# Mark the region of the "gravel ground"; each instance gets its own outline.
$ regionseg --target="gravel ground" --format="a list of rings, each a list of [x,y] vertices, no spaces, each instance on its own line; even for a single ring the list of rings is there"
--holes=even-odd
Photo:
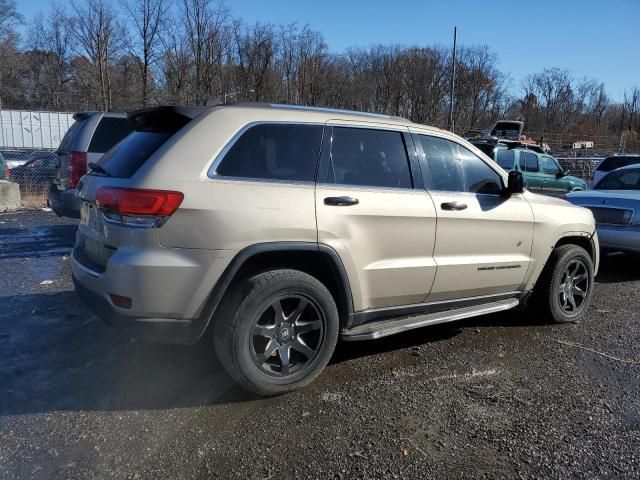
[[[228,478],[251,479],[288,478],[640,478],[640,294],[640,259],[616,255],[604,259],[588,318],[580,324],[547,325],[516,311],[415,331],[381,341],[340,345],[331,364],[313,385],[297,393],[263,400],[241,390],[222,372],[207,341],[195,346],[154,345],[130,342],[103,324],[79,303],[71,286],[68,258],[76,224],[43,211],[0,215],[0,478]]]

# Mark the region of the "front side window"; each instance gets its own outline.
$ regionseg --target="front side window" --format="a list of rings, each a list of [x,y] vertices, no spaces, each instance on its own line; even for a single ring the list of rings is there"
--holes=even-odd
[[[314,181],[322,137],[322,126],[316,125],[268,124],[259,124],[251,127],[244,132],[230,148],[216,169],[216,174],[223,176],[258,179],[289,181]]]
[[[562,171],[556,162],[552,157],[545,156],[542,160],[543,171],[547,174],[556,175]]]
[[[500,194],[502,190],[502,181],[500,175],[481,159],[469,150],[454,142],[441,138],[418,135],[424,154],[424,158],[429,174],[429,189],[436,191],[463,192],[486,194]]]
[[[465,183],[465,191],[472,193],[485,194],[492,194],[499,195],[502,190],[502,181],[500,175],[476,155],[461,145],[457,145],[459,157],[461,161]]]
[[[464,192],[465,188],[462,170],[457,150],[457,144],[445,139],[423,135],[418,135],[419,140],[422,147],[425,162],[429,173],[428,189],[436,191]]]
[[[372,129],[341,127],[334,127],[333,132],[331,150],[331,162],[329,174],[329,181],[337,184],[346,185],[379,187],[388,188],[412,188],[412,183],[408,157],[401,132]]]
[[[539,171],[539,164],[538,157],[535,153],[529,152],[520,152],[520,167],[521,171],[526,172],[534,173]]]
[[[498,149],[496,156],[496,162],[504,169],[508,171],[512,170],[514,167],[515,155],[515,151],[510,149]]]

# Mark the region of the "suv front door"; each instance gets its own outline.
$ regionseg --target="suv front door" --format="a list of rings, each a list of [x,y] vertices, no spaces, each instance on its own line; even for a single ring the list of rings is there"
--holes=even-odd
[[[324,129],[321,165],[316,185],[316,208],[319,243],[332,247],[341,257],[349,278],[355,311],[421,303],[432,285],[436,270],[433,254],[436,228],[436,216],[433,202],[424,190],[415,148],[406,128],[375,124],[365,127],[343,123],[335,124],[330,121]]]
[[[434,258],[437,265],[436,276],[427,301],[442,301],[496,295],[514,292],[520,289],[530,263],[533,232],[533,214],[529,204],[521,194],[506,196],[501,195],[503,179],[493,168],[470,150],[451,139],[418,133],[415,137],[428,192],[435,204],[437,215],[437,228]]]
[[[554,158],[546,155],[541,157],[542,159],[542,169],[545,175],[545,179],[543,187],[543,193],[552,196],[558,196],[568,192],[571,188],[569,180],[565,176],[561,175],[563,171]]]

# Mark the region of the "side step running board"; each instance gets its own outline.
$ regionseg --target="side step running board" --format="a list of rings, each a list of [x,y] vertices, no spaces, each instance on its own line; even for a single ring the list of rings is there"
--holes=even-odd
[[[402,318],[395,318],[367,323],[345,330],[341,334],[341,338],[346,341],[360,341],[377,339],[421,327],[448,322],[494,313],[511,309],[519,305],[520,301],[514,298],[469,307],[422,315],[418,315]]]

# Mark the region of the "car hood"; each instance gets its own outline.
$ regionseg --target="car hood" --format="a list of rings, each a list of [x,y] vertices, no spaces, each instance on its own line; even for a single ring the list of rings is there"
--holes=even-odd
[[[566,207],[568,206],[566,201],[557,197],[550,196],[526,191],[525,196],[530,203],[541,205],[555,206]]]
[[[566,194],[567,199],[576,200],[590,198],[616,198],[628,200],[640,200],[640,190],[586,190],[588,191],[574,192]]]

